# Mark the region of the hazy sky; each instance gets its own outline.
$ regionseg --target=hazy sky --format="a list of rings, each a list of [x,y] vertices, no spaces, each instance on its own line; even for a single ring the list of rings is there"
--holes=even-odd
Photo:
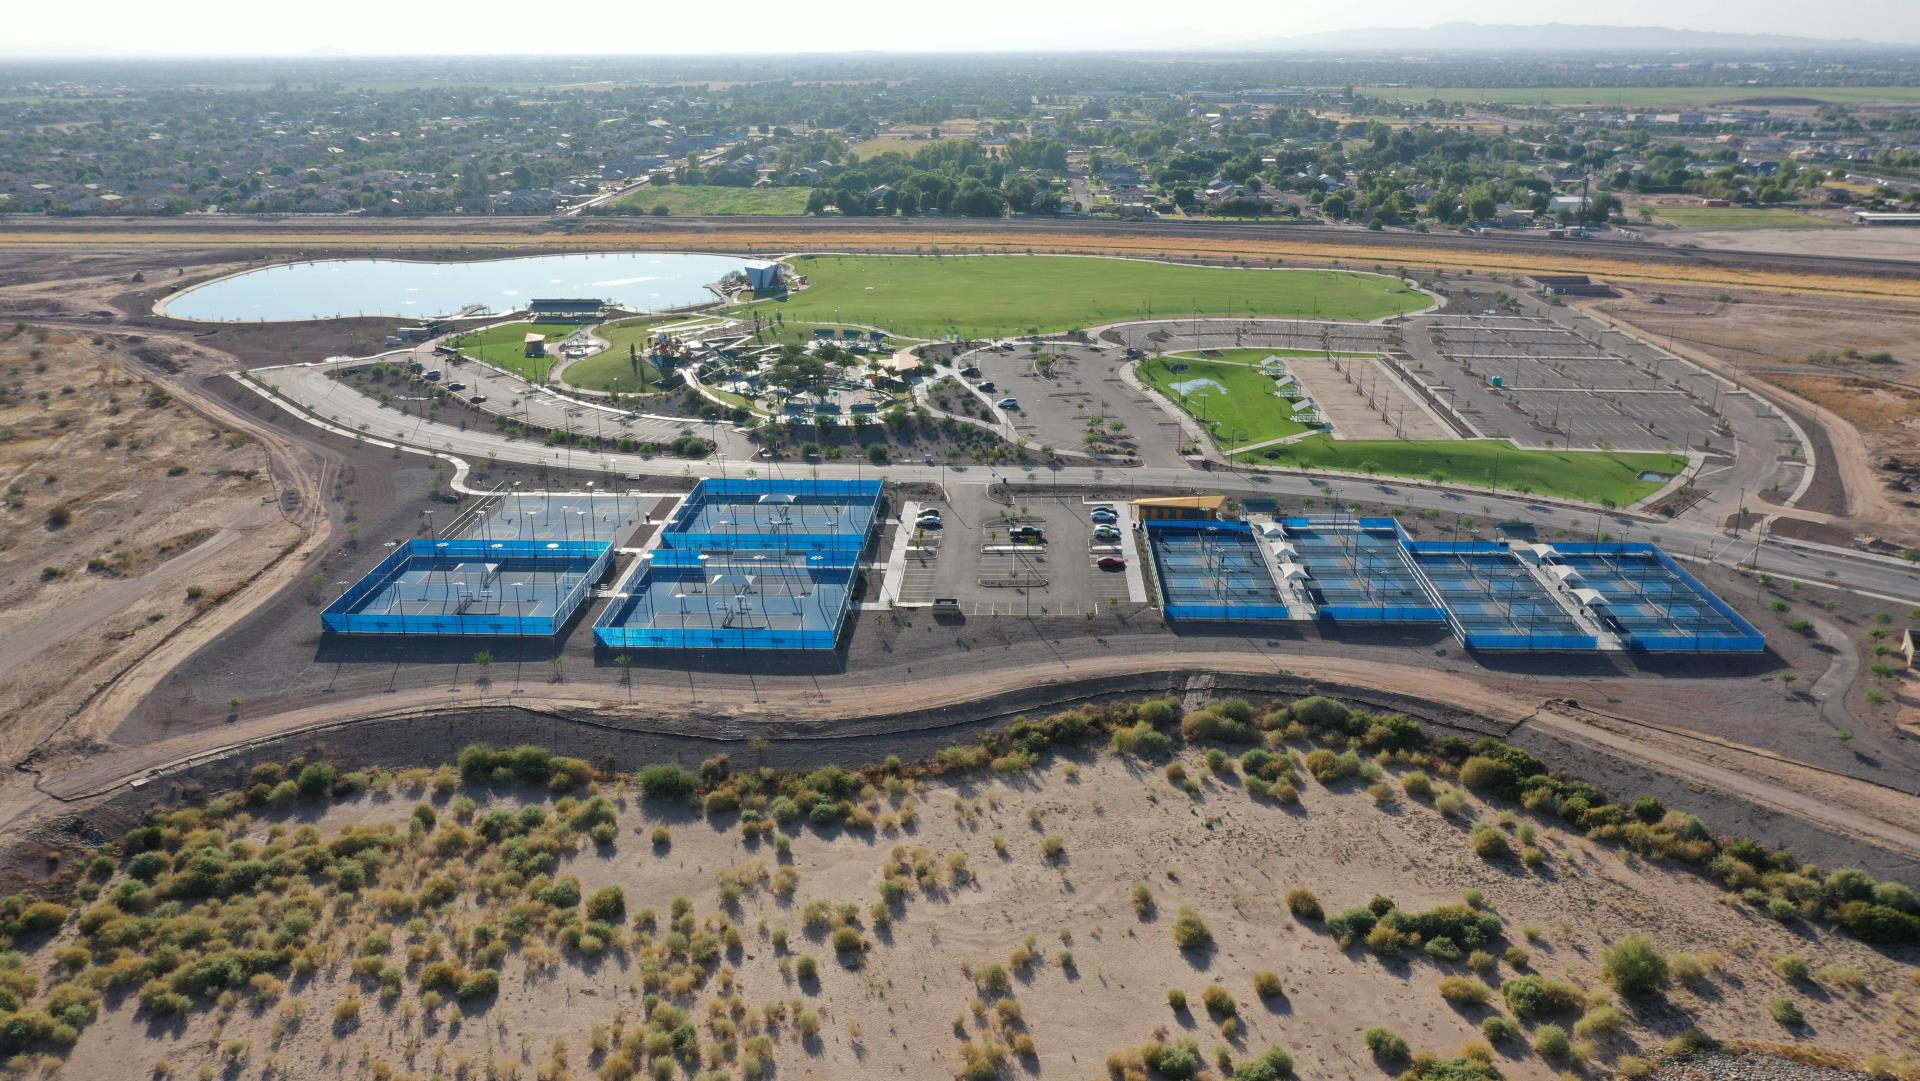
[[[323,3],[276,3],[257,0],[96,0],[78,7],[46,2],[15,3],[0,25],[0,56],[567,53],[665,53],[1150,48],[1247,45],[1309,32],[1371,26],[1425,26],[1444,21],[1534,23],[1549,20],[1920,42],[1920,0],[1610,0],[1605,4],[1543,5],[1536,0],[1373,0],[1363,5],[1325,3],[1179,4],[1125,0],[1084,3],[982,0],[960,5],[868,0],[749,0],[729,4],[587,0],[552,3],[455,3],[448,0],[333,0]]]

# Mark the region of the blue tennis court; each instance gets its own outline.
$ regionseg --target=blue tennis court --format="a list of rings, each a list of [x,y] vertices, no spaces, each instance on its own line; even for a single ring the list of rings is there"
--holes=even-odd
[[[1289,616],[1282,596],[1249,527],[1244,522],[1197,522],[1157,521],[1147,523],[1147,532],[1166,614],[1173,619],[1285,619]]]
[[[1431,584],[1465,645],[1487,649],[1597,649],[1597,638],[1572,617],[1514,554],[1499,545],[1471,543],[1411,543],[1413,563]]]
[[[1650,545],[1604,544],[1557,545],[1553,561],[1575,571],[1578,595],[1591,598],[1597,594],[1597,603],[1590,603],[1597,616],[1620,632],[1630,647],[1659,651],[1701,650],[1748,653],[1764,649],[1764,641],[1755,628],[1673,561]]]

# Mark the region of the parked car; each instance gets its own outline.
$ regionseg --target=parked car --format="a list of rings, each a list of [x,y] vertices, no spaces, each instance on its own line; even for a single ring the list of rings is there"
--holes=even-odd
[[[999,399],[997,405],[1004,410],[1013,411],[1018,411],[1020,408],[1020,404],[1017,398],[1009,396]]]
[[[1124,557],[1116,555],[1107,555],[1096,560],[1096,566],[1100,569],[1106,571],[1115,571],[1124,569],[1127,564]]]
[[[986,393],[991,393],[997,388],[993,381],[987,381],[983,381],[978,384],[978,389]]]
[[[461,391],[466,389],[466,383],[455,381],[446,384],[447,389],[451,391]]]
[[[1112,524],[1117,523],[1119,517],[1116,511],[1109,507],[1101,506],[1094,509],[1089,515],[1092,522],[1102,524]]]
[[[481,404],[487,401],[487,396],[483,394],[476,394],[469,397],[469,402],[476,405]]]
[[[1094,527],[1093,534],[1095,540],[1111,543],[1117,543],[1121,538],[1121,534],[1116,526],[1105,524]]]
[[[1043,530],[1038,527],[1024,525],[1013,527],[1009,532],[1010,539],[1017,543],[1044,543],[1046,538]]]

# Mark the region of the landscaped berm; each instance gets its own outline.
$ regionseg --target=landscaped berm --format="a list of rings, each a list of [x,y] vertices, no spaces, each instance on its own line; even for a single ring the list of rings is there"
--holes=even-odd
[[[876,326],[899,335],[932,339],[949,336],[980,337],[1028,333],[1054,333],[1132,319],[1230,315],[1365,321],[1427,309],[1432,299],[1393,276],[1345,271],[1208,267],[1133,259],[1018,255],[894,257],[802,255],[789,262],[810,285],[783,301],[762,302],[755,307],[770,317],[776,310],[789,322],[845,323]]]
[[[1183,717],[1173,700],[1110,703],[1028,721],[920,763],[783,772],[754,765],[787,753],[781,745],[615,774],[540,750],[471,748],[441,767],[340,772],[319,753],[228,777],[195,806],[159,810],[43,899],[13,897],[3,907],[12,952],[0,954],[1,1039],[20,1072],[79,1078],[876,1078],[1355,1079],[1632,1078],[1730,1039],[1775,1044],[1885,1077],[1917,1075],[1913,960],[1920,910],[1910,889],[1712,835],[1683,809],[1598,791],[1499,741],[1439,741],[1411,721],[1315,698],[1269,705],[1224,699]]]

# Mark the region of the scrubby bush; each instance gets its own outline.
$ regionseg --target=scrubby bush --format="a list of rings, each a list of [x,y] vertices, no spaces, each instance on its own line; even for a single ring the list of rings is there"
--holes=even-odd
[[[1268,970],[1254,973],[1253,984],[1256,994],[1260,997],[1266,999],[1275,998],[1284,994],[1283,980],[1275,973]]]
[[[1197,911],[1190,907],[1183,906],[1178,911],[1173,927],[1173,937],[1178,947],[1184,950],[1198,949],[1209,945],[1212,941],[1211,932]]]
[[[1240,1064],[1232,1074],[1233,1081],[1275,1081],[1292,1075],[1294,1067],[1293,1057],[1286,1049],[1277,1046],[1269,1048],[1256,1058]]]
[[[1546,1024],[1538,1027],[1533,1033],[1532,1048],[1543,1057],[1551,1059],[1565,1058],[1571,1049],[1571,1042],[1565,1030],[1558,1025]]]
[[[651,799],[687,799],[698,789],[699,780],[695,774],[675,764],[656,764],[640,770],[636,776],[636,780],[644,796]]]
[[[1524,1019],[1536,1016],[1572,1012],[1585,1004],[1585,996],[1578,988],[1570,984],[1534,975],[1509,978],[1501,984],[1500,992],[1510,1011],[1517,1017]]]
[[[1484,859],[1491,860],[1507,858],[1512,854],[1511,842],[1503,831],[1487,823],[1479,823],[1472,828],[1469,835],[1469,844],[1474,853]]]
[[[1626,997],[1645,997],[1664,991],[1671,983],[1666,959],[1647,936],[1636,933],[1607,948],[1603,956],[1603,972],[1616,991]]]
[[[1491,988],[1480,981],[1458,976],[1450,976],[1442,979],[1437,987],[1441,997],[1452,1005],[1474,1007],[1483,1005],[1491,995]]]
[[[1320,921],[1325,917],[1320,901],[1312,891],[1302,888],[1295,888],[1286,894],[1285,899],[1288,909],[1296,919],[1304,921]]]
[[[1521,1031],[1517,1024],[1503,1015],[1494,1014],[1484,1019],[1481,1025],[1481,1031],[1489,1041],[1500,1042],[1516,1038]]]
[[[1364,1034],[1364,1041],[1370,1052],[1382,1062],[1395,1064],[1407,1061],[1410,1056],[1410,1047],[1405,1039],[1387,1028],[1376,1026],[1367,1029]]]

